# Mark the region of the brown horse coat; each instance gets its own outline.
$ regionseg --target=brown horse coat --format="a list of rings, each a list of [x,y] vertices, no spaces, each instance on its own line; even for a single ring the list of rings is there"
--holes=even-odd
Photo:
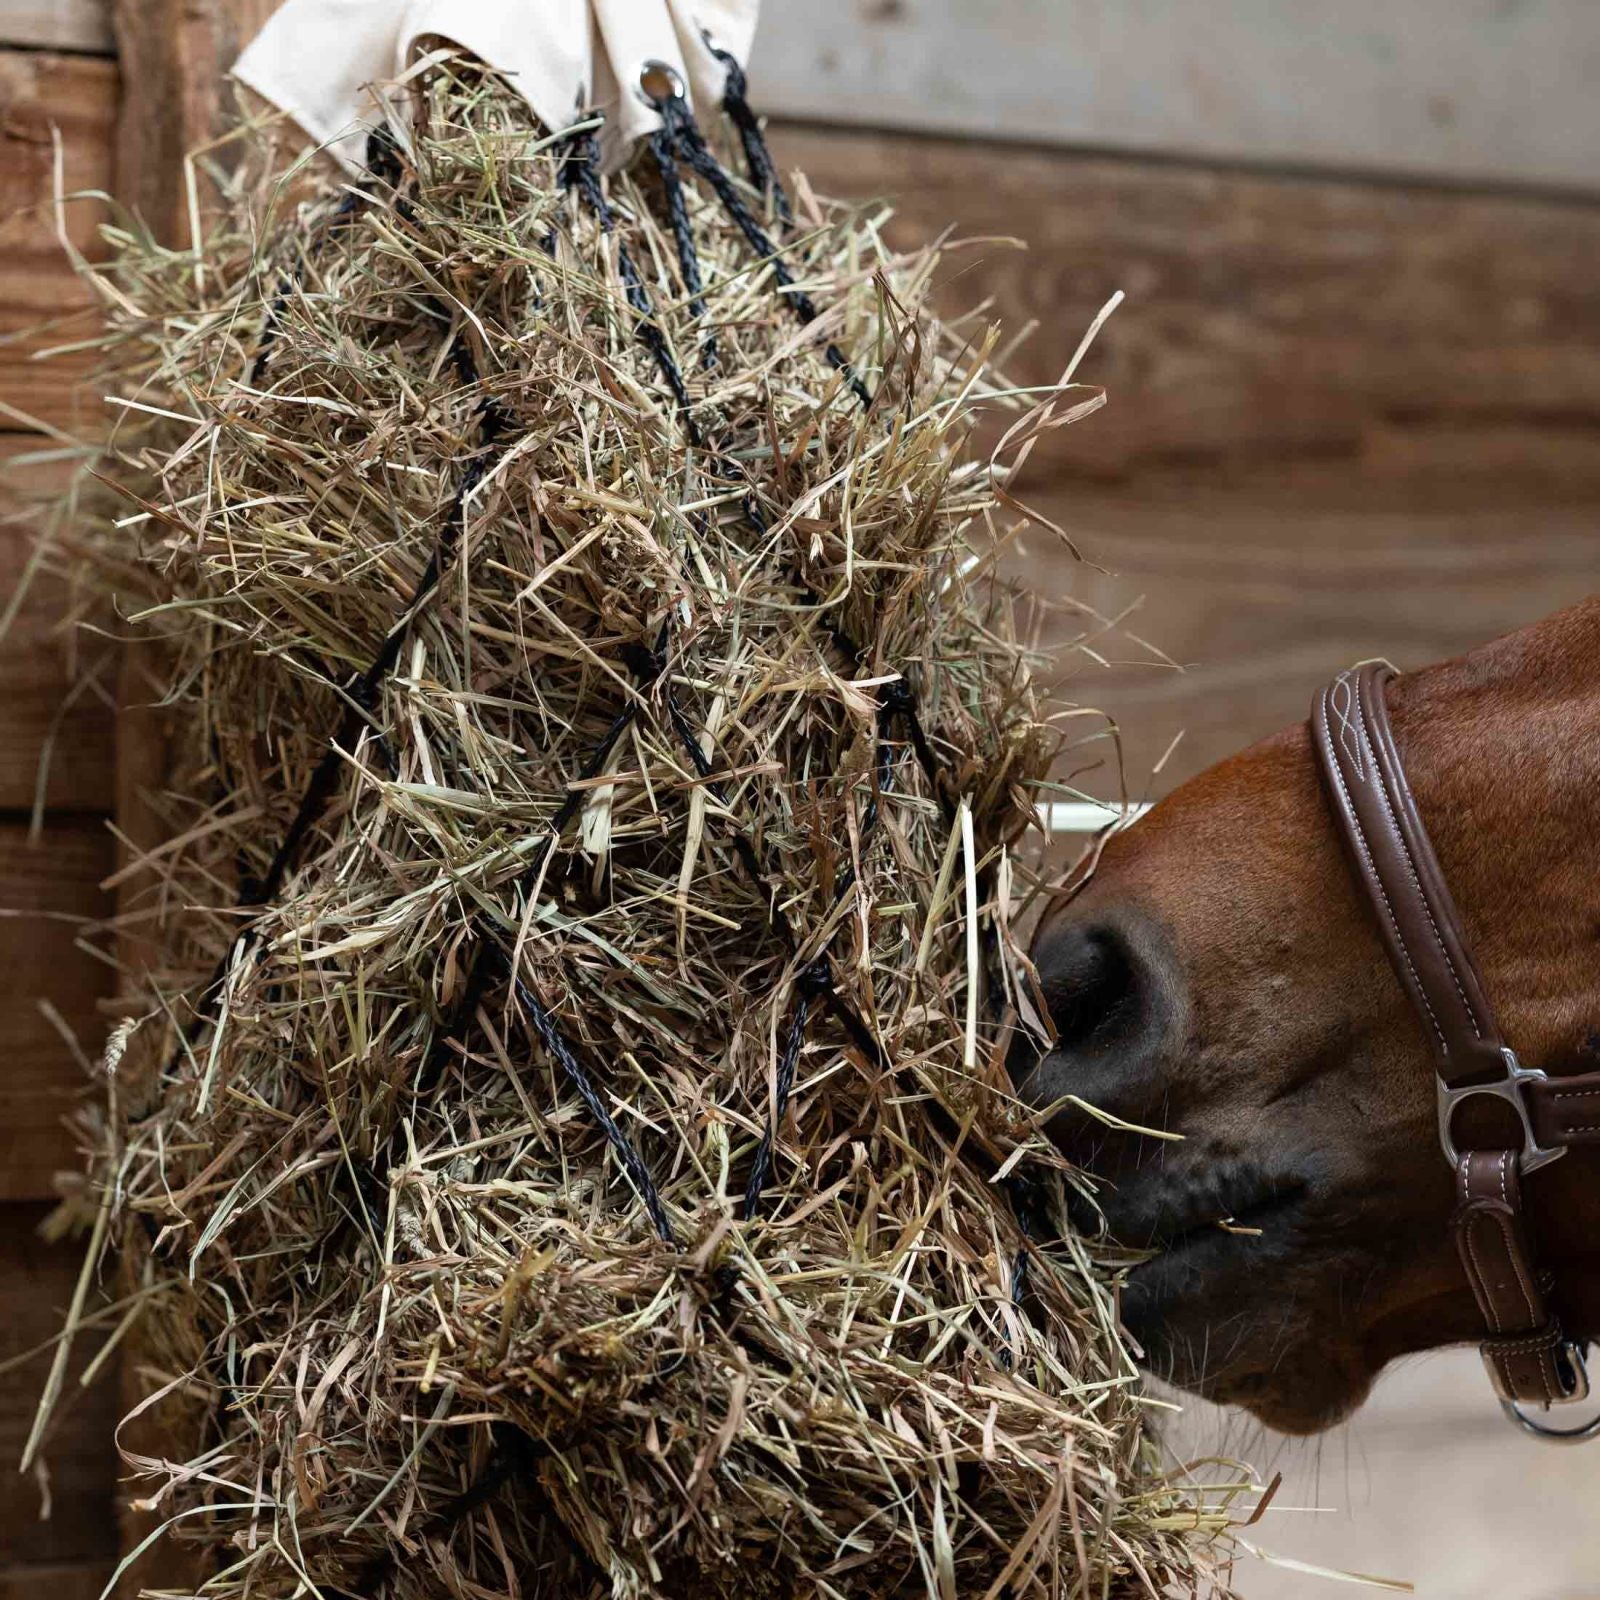
[[[1154,1367],[1214,1398],[1247,1406],[1272,1425],[1301,1432],[1329,1425],[1361,1400],[1378,1369],[1399,1354],[1476,1337],[1480,1320],[1449,1234],[1453,1179],[1436,1142],[1433,1065],[1417,1020],[1386,959],[1368,905],[1352,881],[1318,783],[1306,724],[1298,724],[1193,779],[1107,846],[1092,877],[1049,910],[1034,940],[1034,957],[1060,1038],[1041,1060],[1014,1065],[1025,1098],[1042,1109],[1071,1093],[1121,1119],[1182,1133],[1181,1144],[1121,1133],[1070,1103],[1049,1120],[1051,1136],[1104,1181],[1101,1203],[1112,1236],[1161,1251],[1130,1275],[1123,1315]],[[1600,1066],[1600,599],[1450,662],[1399,678],[1389,689],[1393,723],[1414,791],[1506,1038],[1524,1062],[1558,1074]],[[1562,1319],[1572,1332],[1600,1332],[1600,1151],[1577,1149],[1528,1179],[1526,1193],[1542,1264],[1558,1273]],[[1221,1230],[1220,1218],[1260,1234]]]

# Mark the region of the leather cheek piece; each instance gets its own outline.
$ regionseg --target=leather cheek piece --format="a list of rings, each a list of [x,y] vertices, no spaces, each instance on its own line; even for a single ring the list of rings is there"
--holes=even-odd
[[[1461,1199],[1451,1220],[1457,1247],[1472,1290],[1487,1323],[1490,1337],[1481,1343],[1481,1354],[1500,1399],[1548,1405],[1567,1397],[1570,1382],[1562,1364],[1565,1340],[1547,1301],[1544,1286],[1531,1271],[1532,1252],[1522,1215],[1519,1172],[1513,1152],[1472,1152],[1465,1153],[1457,1170]]]
[[[1411,998],[1447,1084],[1466,1083],[1505,1074],[1501,1040],[1455,906],[1410,789],[1388,717],[1385,690],[1392,672],[1372,663],[1338,677],[1315,700],[1312,717],[1313,742],[1327,797],[1356,877],[1373,908],[1379,932],[1399,980]]]
[[[1385,691],[1392,669],[1370,662],[1340,675],[1315,698],[1311,720],[1312,746],[1333,820],[1399,982],[1411,1000],[1443,1086],[1460,1091],[1504,1080],[1514,1064],[1497,1025],[1455,906],[1416,804],[1388,715]],[[1488,1336],[1481,1350],[1495,1388],[1503,1400],[1547,1405],[1570,1397],[1576,1380],[1571,1354],[1538,1278],[1523,1217],[1520,1184],[1521,1149],[1466,1150],[1456,1167],[1458,1203],[1453,1223],[1456,1245]],[[1600,1142],[1600,1073],[1561,1080],[1520,1078],[1517,1089],[1538,1145],[1546,1150],[1572,1143]],[[1445,1150],[1456,1156],[1446,1129]]]
[[[1541,1287],[1522,1268],[1528,1252],[1516,1212],[1498,1200],[1477,1199],[1457,1209],[1453,1224],[1459,1254],[1495,1337],[1516,1333],[1528,1334],[1542,1328],[1549,1318]]]

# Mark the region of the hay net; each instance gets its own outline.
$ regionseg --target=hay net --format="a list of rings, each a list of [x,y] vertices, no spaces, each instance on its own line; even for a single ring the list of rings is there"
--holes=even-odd
[[[145,663],[172,730],[164,844],[150,854],[128,925],[160,938],[113,1048],[92,1193],[139,1308],[141,1367],[169,1445],[130,1458],[155,1519],[198,1554],[185,1591],[210,1595],[982,1596],[1211,1592],[1209,1541],[1224,1517],[1162,1477],[1109,1293],[1062,1218],[1060,1164],[1009,1101],[1006,1048],[1039,1014],[1014,925],[1017,859],[1055,748],[992,561],[1016,515],[990,465],[959,450],[979,411],[1023,407],[986,363],[993,334],[939,321],[923,302],[938,257],[890,253],[873,217],[782,191],[734,79],[728,104],[747,159],[734,178],[683,113],[632,175],[601,184],[590,123],[550,136],[492,74],[443,59],[422,80],[404,144],[377,138],[367,180],[337,187],[279,160],[264,129],[240,141],[204,244],[174,255],[127,228],[101,270],[123,411],[106,468],[126,498],[86,561],[156,651]],[[1047,426],[1055,396],[1018,425]]]

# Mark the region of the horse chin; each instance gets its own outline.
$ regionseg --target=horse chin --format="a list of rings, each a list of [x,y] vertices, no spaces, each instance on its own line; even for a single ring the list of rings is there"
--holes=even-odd
[[[1304,1362],[1287,1362],[1271,1372],[1241,1373],[1223,1381],[1208,1398],[1245,1409],[1266,1426],[1285,1434],[1302,1436],[1320,1433],[1342,1422],[1364,1401],[1371,1387],[1371,1377],[1353,1364],[1346,1364],[1323,1349],[1307,1352]]]
[[[1312,1435],[1341,1424],[1366,1398],[1374,1376],[1364,1369],[1358,1352],[1331,1348],[1321,1342],[1281,1352],[1271,1366],[1253,1367],[1241,1361],[1223,1371],[1211,1372],[1189,1366],[1158,1342],[1145,1353],[1148,1370],[1180,1388],[1186,1389],[1215,1404],[1240,1407],[1269,1428],[1288,1435]]]
[[[1296,1435],[1315,1434],[1341,1423],[1366,1397],[1377,1371],[1362,1343],[1341,1334],[1336,1294],[1329,1306],[1303,1281],[1288,1293],[1263,1301],[1262,1281],[1272,1282],[1274,1273],[1245,1267],[1246,1251],[1238,1250],[1236,1259],[1208,1263],[1213,1270],[1197,1275],[1189,1262],[1155,1261],[1135,1270],[1122,1292],[1122,1321],[1144,1354],[1142,1364],[1156,1376],[1216,1404],[1238,1406],[1275,1431]]]

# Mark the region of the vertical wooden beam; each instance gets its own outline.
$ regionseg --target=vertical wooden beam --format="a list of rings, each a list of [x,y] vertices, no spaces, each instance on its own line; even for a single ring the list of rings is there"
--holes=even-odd
[[[113,22],[124,86],[117,145],[118,194],[137,209],[163,243],[187,242],[183,189],[183,157],[222,128],[232,98],[225,76],[244,45],[276,8],[277,0],[113,0]]]

